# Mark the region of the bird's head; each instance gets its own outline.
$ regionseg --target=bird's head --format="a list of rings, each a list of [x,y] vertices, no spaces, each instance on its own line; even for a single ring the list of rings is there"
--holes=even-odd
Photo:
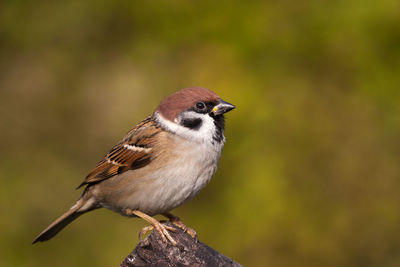
[[[207,89],[199,87],[189,87],[168,96],[161,102],[156,111],[155,115],[162,126],[167,129],[179,135],[190,136],[194,138],[203,136],[202,140],[209,137],[218,142],[224,141],[223,133],[224,127],[224,114],[235,108],[235,106],[222,100],[217,94]]]

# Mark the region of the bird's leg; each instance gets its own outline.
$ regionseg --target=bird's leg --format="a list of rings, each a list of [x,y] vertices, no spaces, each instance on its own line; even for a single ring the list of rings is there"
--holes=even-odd
[[[125,213],[128,215],[135,215],[145,220],[151,224],[151,226],[144,227],[141,231],[139,235],[140,238],[142,234],[143,234],[154,229],[156,229],[162,238],[164,242],[168,243],[167,239],[168,240],[170,241],[172,245],[176,246],[177,242],[172,238],[168,231],[168,230],[172,231],[176,231],[177,230],[172,227],[170,227],[166,225],[164,225],[157,220],[150,216],[140,211],[136,210],[125,209]]]
[[[186,226],[180,219],[180,218],[168,212],[166,213],[161,214],[166,217],[175,225],[183,230],[183,231],[188,233],[192,238],[196,239],[197,234],[195,230]]]

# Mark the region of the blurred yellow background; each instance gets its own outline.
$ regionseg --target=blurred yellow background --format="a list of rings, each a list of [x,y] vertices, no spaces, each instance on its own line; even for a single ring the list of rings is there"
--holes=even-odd
[[[138,231],[147,224],[142,220],[125,218],[105,209],[86,214],[70,225],[51,241],[31,246],[32,239],[46,226],[70,207],[82,192],[74,190],[108,150],[134,125],[152,113],[163,97],[179,89],[190,86],[203,86],[217,92],[223,99],[236,105],[236,109],[227,115],[226,144],[218,171],[210,183],[195,199],[173,212],[197,232],[200,240],[224,254],[247,266],[400,266],[400,87],[400,2],[395,0],[371,1],[193,1],[182,0],[161,1],[3,1],[0,6],[0,266],[117,266],[138,242]]]

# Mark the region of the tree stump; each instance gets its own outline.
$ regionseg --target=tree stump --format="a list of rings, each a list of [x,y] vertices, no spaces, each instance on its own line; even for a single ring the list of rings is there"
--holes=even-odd
[[[231,266],[238,267],[242,265],[223,255],[199,241],[194,239],[189,235],[168,221],[166,225],[173,227],[178,231],[170,233],[178,244],[175,248],[170,243],[166,244],[162,239],[157,231],[153,230],[151,234],[139,242],[135,249],[124,259],[120,266],[122,267],[145,266],[166,266],[170,267],[175,266]]]

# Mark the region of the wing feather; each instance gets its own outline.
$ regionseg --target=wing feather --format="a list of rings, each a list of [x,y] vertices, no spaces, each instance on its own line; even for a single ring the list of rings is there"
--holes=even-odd
[[[145,166],[150,163],[153,158],[155,157],[154,148],[157,136],[162,130],[150,117],[137,125],[131,130],[127,134],[117,145],[113,147],[110,151],[87,176],[85,180],[80,184],[78,188],[88,184],[88,185],[96,183],[122,173],[129,170],[134,170]]]

